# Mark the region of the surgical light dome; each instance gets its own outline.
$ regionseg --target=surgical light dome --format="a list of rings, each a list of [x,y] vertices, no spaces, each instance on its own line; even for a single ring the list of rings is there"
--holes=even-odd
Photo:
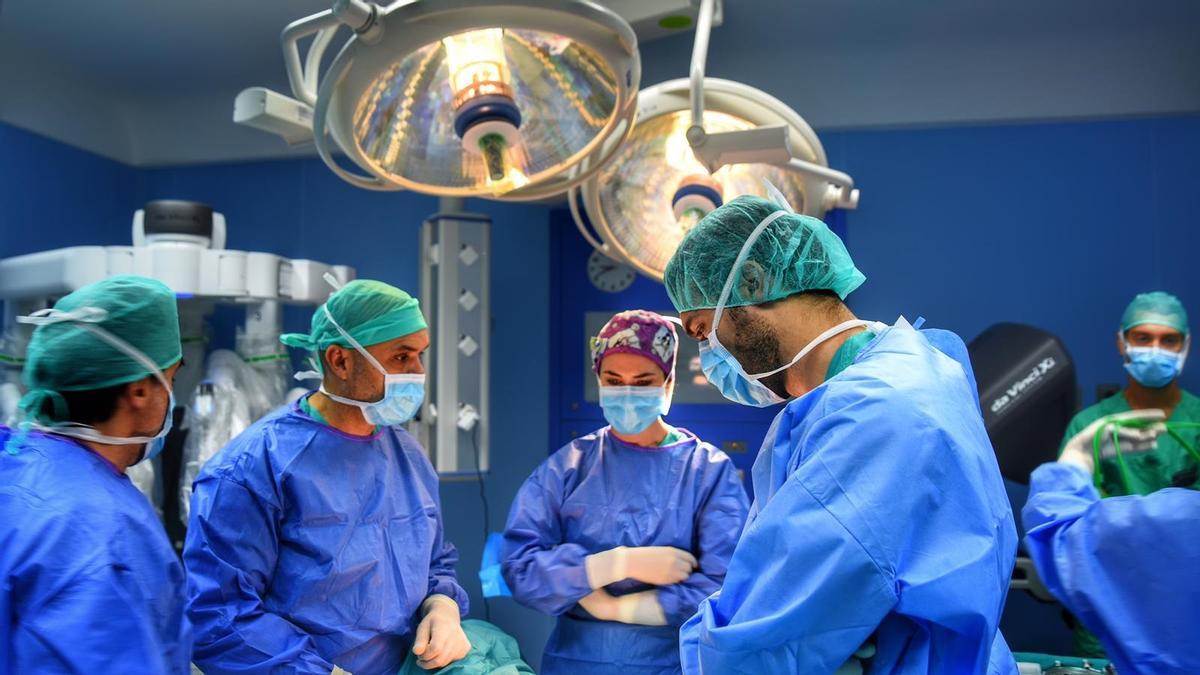
[[[809,125],[793,110],[768,94],[747,85],[714,78],[703,79],[703,129],[708,139],[720,139],[731,132],[760,133],[767,139],[760,149],[738,154],[754,144],[735,143],[711,165],[701,161],[702,154],[688,140],[694,117],[690,99],[693,88],[688,79],[671,80],[643,90],[639,95],[637,125],[628,140],[619,148],[614,158],[579,188],[572,190],[570,206],[581,231],[597,249],[618,260],[628,263],[647,276],[661,281],[664,268],[686,233],[706,214],[735,196],[750,194],[766,197],[765,180],[777,187],[796,212],[819,217],[835,206],[854,208],[858,197],[849,176],[827,169],[828,162],[821,143]]]
[[[641,69],[633,28],[614,12],[586,0],[506,0],[499,2],[456,0],[419,0],[395,3],[386,8],[359,0],[337,0],[331,10],[295,22],[283,31],[284,52],[293,91],[299,102],[311,106],[313,135],[319,155],[336,174],[359,187],[382,190],[406,189],[442,196],[535,200],[563,193],[603,165],[632,129]],[[322,55],[343,23],[355,31],[322,76],[319,71]],[[352,173],[334,160],[334,146],[368,175]],[[297,41],[315,33],[302,68]]]

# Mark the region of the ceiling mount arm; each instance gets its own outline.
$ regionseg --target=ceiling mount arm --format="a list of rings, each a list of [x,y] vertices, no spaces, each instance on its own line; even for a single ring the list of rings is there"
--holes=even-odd
[[[383,31],[379,18],[379,5],[365,0],[334,0],[331,10],[341,23],[349,27],[363,40],[369,44],[375,44],[381,36]]]
[[[596,250],[611,257],[609,246],[594,235],[585,224],[586,217],[579,203],[582,198],[579,187],[574,187],[568,193],[568,206],[574,222],[578,231],[585,240]]]
[[[342,168],[333,156],[326,123],[330,98],[329,91],[344,73],[344,69],[328,74],[319,91],[318,102],[313,111],[313,138],[318,155],[331,171],[347,182],[361,188],[376,191],[401,191],[401,187],[380,179],[376,176],[369,176],[353,173]]]
[[[317,99],[317,72],[309,74],[301,64],[298,43],[300,39],[326,29],[336,29],[340,22],[331,9],[325,11],[300,19],[286,26],[281,35],[281,40],[286,68],[293,95],[299,100],[311,106],[315,106]],[[320,54],[313,55],[313,51],[319,48],[322,53],[327,47],[334,31],[330,30],[329,37],[319,36],[310,48],[307,60],[310,67],[320,63]]]
[[[704,110],[704,82],[707,54],[715,10],[716,0],[701,0],[697,23],[690,68],[690,92],[691,124],[686,133],[687,140],[692,147],[703,145],[706,137],[703,120]]]
[[[319,84],[319,76],[322,57],[336,35],[337,27],[327,27],[320,30],[315,36],[306,56],[304,69],[303,73],[306,91],[316,92]]]

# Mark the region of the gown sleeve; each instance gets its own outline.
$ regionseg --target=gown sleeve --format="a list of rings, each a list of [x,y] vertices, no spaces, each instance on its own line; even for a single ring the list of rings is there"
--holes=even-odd
[[[1026,546],[1047,588],[1098,637],[1122,672],[1128,666],[1139,672],[1172,673],[1194,672],[1200,664],[1194,645],[1200,589],[1195,583],[1195,562],[1200,556],[1200,493],[1181,489],[1164,489],[1146,496],[1129,496],[1101,499],[1088,474],[1080,468],[1060,463],[1041,465],[1032,475],[1030,495],[1022,514],[1027,528]]]
[[[717,673],[834,672],[871,634],[897,600],[888,577],[841,521],[834,517],[800,480],[788,479],[744,533],[732,561],[722,590],[700,603],[699,612],[684,625],[681,636],[681,658],[685,673]]]
[[[996,627],[980,621],[980,608],[992,602],[1002,606],[1009,570],[997,574],[997,568],[1012,561],[1005,539],[1015,539],[1011,515],[982,426],[958,395],[930,400],[874,377],[847,381],[814,402],[799,399],[786,407],[770,444],[762,450],[787,461],[779,472],[779,487],[738,541],[722,590],[702,603],[698,612],[681,630],[681,656],[685,673],[835,672],[892,614],[923,618],[936,641],[950,635],[949,644],[972,645],[975,633],[986,647],[938,656],[956,672],[977,672],[985,667]],[[887,659],[900,659],[899,654],[880,654]]]
[[[137,578],[120,553],[99,542],[82,542],[65,527],[40,527],[35,523],[25,524],[37,529],[39,541],[33,544],[41,551],[29,557],[37,562],[29,567],[29,573],[5,580],[4,596],[17,590],[27,601],[10,609],[18,619],[1,638],[12,652],[0,666],[11,664],[16,672],[174,672],[187,662],[187,654],[178,654],[179,649],[190,650],[190,645],[163,644],[161,621],[147,610],[147,597]],[[91,549],[85,557],[78,554],[85,548]]]
[[[585,560],[589,552],[578,544],[564,542],[560,516],[563,490],[563,473],[556,463],[557,457],[553,457],[532,474],[521,487],[512,505],[504,536],[504,550],[502,572],[516,600],[526,606],[551,615],[561,615],[574,607],[578,601],[593,592],[586,574]]]
[[[427,493],[432,495],[434,508],[437,514],[436,523],[436,531],[431,551],[427,597],[435,594],[447,596],[456,602],[460,611],[460,616],[465,617],[469,610],[468,595],[457,580],[456,567],[459,557],[456,547],[445,538],[437,475],[422,453],[416,460],[423,463]]]
[[[196,641],[193,660],[207,675],[254,672],[283,672],[328,675],[334,666],[319,655],[312,637],[285,618],[266,610],[263,599],[272,580],[278,556],[279,524],[282,520],[279,506],[232,476],[211,475],[196,481],[184,555],[188,576],[188,614],[194,626]]]
[[[705,487],[706,496],[695,516],[695,544],[693,549],[700,566],[685,582],[658,588],[658,596],[669,625],[680,626],[694,614],[703,600],[720,589],[725,579],[729,564],[746,520],[749,506],[748,499],[732,462],[722,454],[714,462],[713,470],[705,472],[711,484]]]

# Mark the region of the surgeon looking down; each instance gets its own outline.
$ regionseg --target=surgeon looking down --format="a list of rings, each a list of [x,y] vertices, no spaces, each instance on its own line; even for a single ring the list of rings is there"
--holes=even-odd
[[[785,206],[755,197],[740,197],[710,213],[688,234],[666,267],[664,283],[689,335],[701,341],[701,366],[709,380],[734,402],[763,407],[790,400],[774,421],[753,467],[754,504],[720,591],[704,601],[681,631],[681,657],[685,673],[831,673],[864,644],[875,648],[865,670],[878,673],[1017,673],[1016,666],[998,629],[1015,557],[1016,531],[997,463],[980,415],[975,382],[963,341],[948,331],[915,329],[902,319],[891,327],[856,319],[842,301],[864,281],[839,238],[819,220],[791,213]]]
[[[598,380],[601,410],[610,425],[570,442],[541,464],[523,484],[512,506],[504,538],[503,573],[517,601],[558,618],[541,663],[543,675],[672,675],[679,672],[678,629],[704,598],[718,589],[747,514],[748,499],[729,457],[691,432],[665,423],[674,387],[677,337],[674,325],[660,315],[636,309],[614,315],[592,342],[592,368]]]
[[[35,325],[24,370],[28,392],[20,403],[25,417],[20,429],[0,428],[0,610],[0,673],[189,673],[193,633],[185,615],[185,573],[150,503],[125,475],[129,467],[158,454],[172,423],[173,384],[182,356],[175,295],[163,283],[137,276],[117,276],[81,288],[59,300],[54,307],[17,320]]]
[[[196,481],[184,557],[189,576],[189,615],[196,627],[196,662],[207,675],[240,672],[394,674],[412,650],[423,669],[439,669],[466,656],[471,648],[459,622],[467,609],[467,596],[455,578],[456,549],[444,540],[437,476],[416,441],[401,427],[415,415],[424,397],[424,371],[420,357],[429,346],[429,334],[417,301],[401,290],[378,281],[355,280],[336,291],[313,315],[310,334],[283,335],[283,343],[314,353],[322,376],[320,390],[261,419],[235,439],[206,465]]]

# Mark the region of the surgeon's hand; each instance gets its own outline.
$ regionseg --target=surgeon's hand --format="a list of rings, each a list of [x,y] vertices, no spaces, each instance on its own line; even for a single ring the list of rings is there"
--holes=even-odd
[[[663,546],[644,547],[619,547],[589,556],[584,560],[589,582],[593,589],[598,589],[626,579],[634,579],[657,587],[679,583],[687,579],[698,566],[696,559],[691,553],[678,548]]]
[[[426,599],[422,606],[423,618],[417,629],[413,652],[418,658],[418,665],[425,670],[437,670],[464,658],[470,651],[471,645],[461,626],[460,610],[456,602],[447,596],[435,594]]]
[[[616,618],[616,598],[610,594],[603,590],[597,590],[581,599],[578,604],[586,610],[593,618],[603,621],[614,621]]]
[[[579,601],[580,605],[598,620],[619,622],[629,624],[652,626],[663,626],[667,623],[665,613],[659,600],[657,591],[651,590],[615,597],[603,590],[597,590]]]
[[[1079,466],[1089,473],[1094,472],[1094,441],[1097,431],[1114,423],[1133,421],[1144,423],[1144,426],[1114,426],[1106,429],[1101,436],[1101,458],[1111,458],[1116,456],[1116,447],[1113,442],[1113,430],[1115,430],[1122,454],[1136,454],[1150,452],[1156,448],[1158,436],[1166,430],[1165,424],[1166,416],[1163,410],[1156,409],[1130,411],[1102,417],[1090,424],[1068,441],[1059,457],[1059,461]]]

